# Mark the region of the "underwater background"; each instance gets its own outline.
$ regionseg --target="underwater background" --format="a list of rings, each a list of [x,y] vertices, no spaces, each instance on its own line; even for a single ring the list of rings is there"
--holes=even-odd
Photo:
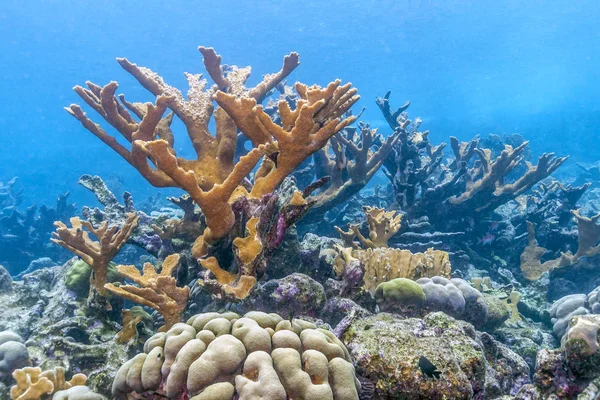
[[[186,87],[182,71],[200,72],[201,60],[195,49],[200,45],[214,47],[231,64],[253,66],[252,83],[279,65],[281,54],[298,51],[302,65],[289,79],[322,84],[338,77],[360,89],[361,100],[357,107],[367,107],[363,118],[389,135],[374,100],[391,89],[398,103],[411,100],[411,115],[420,116],[436,143],[452,135],[464,140],[478,134],[519,132],[532,142],[533,152],[554,151],[580,161],[596,162],[598,155],[595,144],[599,134],[600,58],[600,8],[595,1],[556,2],[538,1],[306,1],[290,2],[256,1],[187,2],[129,1],[31,1],[26,8],[21,1],[5,0],[0,10],[1,50],[4,61],[0,66],[2,111],[0,119],[2,142],[0,182],[19,175],[27,202],[52,203],[57,195],[71,189],[71,198],[80,205],[93,199],[83,189],[74,189],[77,178],[83,173],[98,174],[118,181],[141,200],[155,191],[103,144],[80,129],[62,109],[79,99],[71,88],[88,80],[102,84],[115,80],[128,87],[128,95],[138,100],[150,100],[146,92],[122,71],[114,59],[122,56],[160,72],[173,86]]]
[[[1,0],[0,9],[0,400],[287,400],[470,399],[527,400],[600,400],[600,13],[598,1],[487,0],[313,1]]]

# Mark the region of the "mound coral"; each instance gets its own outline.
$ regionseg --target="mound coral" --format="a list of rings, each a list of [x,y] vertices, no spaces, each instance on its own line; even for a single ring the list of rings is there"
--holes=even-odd
[[[233,312],[200,314],[190,318],[187,322],[174,325],[169,331],[155,335],[146,341],[143,352],[125,363],[118,372],[112,387],[113,396],[118,399],[126,399],[129,394],[157,393],[168,398],[177,398],[184,393],[194,400],[264,399],[281,400],[292,398],[323,400],[330,399],[335,400],[358,399],[359,386],[349,354],[342,342],[329,331],[317,328],[314,324],[299,319],[285,320],[276,314],[251,312],[241,317]]]
[[[0,378],[2,378],[10,375],[14,370],[28,366],[31,363],[28,351],[21,336],[11,331],[2,331],[0,334]]]

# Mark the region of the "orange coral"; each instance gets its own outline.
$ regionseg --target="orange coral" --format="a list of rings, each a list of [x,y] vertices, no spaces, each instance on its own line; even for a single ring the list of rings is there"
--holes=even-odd
[[[181,316],[187,305],[189,294],[189,287],[177,287],[176,280],[172,275],[173,271],[178,266],[180,256],[176,254],[168,256],[164,261],[161,272],[157,273],[153,265],[147,262],[143,268],[143,275],[134,265],[120,265],[116,267],[120,273],[140,286],[127,285],[117,286],[110,283],[106,284],[105,288],[109,291],[130,301],[155,309],[164,317],[165,324],[158,330],[162,332],[168,330],[171,326],[180,321]]]
[[[96,294],[105,298],[108,294],[105,288],[107,281],[107,266],[126,242],[137,226],[139,218],[135,213],[128,213],[126,221],[120,229],[116,226],[109,227],[105,220],[98,228],[94,228],[91,223],[76,217],[70,219],[72,228],[68,228],[65,224],[59,221],[55,222],[57,229],[53,234],[52,242],[64,247],[77,255],[93,269],[90,278],[90,294],[88,300],[91,303],[98,301]],[[96,237],[99,241],[93,241],[83,227]]]
[[[216,85],[207,89],[207,82],[198,75],[186,74],[190,87],[186,100],[179,90],[170,86],[155,72],[122,59],[117,59],[121,66],[138,80],[140,84],[157,97],[156,104],[129,103],[123,96],[115,97],[117,85],[114,81],[103,88],[88,82],[88,89],[77,86],[74,90],[131,144],[131,149],[127,149],[88,118],[78,105],[73,104],[66,109],[89,130],[136,168],[152,185],[160,187],[178,187],[186,191],[200,207],[205,217],[207,228],[194,244],[193,254],[198,258],[207,254],[209,245],[226,236],[234,225],[235,218],[230,204],[235,197],[246,193],[241,184],[265,154],[269,154],[258,169],[251,195],[257,197],[270,193],[306,158],[325,145],[330,138],[355,119],[341,117],[358,99],[355,89],[336,81],[323,88],[298,84],[296,88],[301,98],[293,111],[284,100],[278,104],[283,126],[276,125],[260,106],[268,92],[289,75],[299,63],[299,55],[293,52],[284,58],[283,66],[278,73],[268,75],[255,87],[247,89],[244,85],[250,73],[250,68],[230,67],[226,75],[221,67],[221,59],[212,48],[200,48],[206,69]],[[174,114],[183,122],[196,153],[196,159],[189,160],[177,156],[170,126]],[[250,139],[255,147],[235,163],[236,138],[238,128]],[[209,131],[210,116],[214,116],[216,131],[214,137]],[[162,117],[168,107],[172,111],[166,117]],[[220,106],[214,110],[213,97]],[[137,123],[132,114],[142,121]]]
[[[217,92],[215,96],[216,101],[231,117],[242,132],[256,144],[272,144],[270,152],[277,153],[277,163],[263,164],[264,168],[257,174],[251,194],[255,198],[271,192],[305,159],[323,147],[331,137],[354,121],[356,117],[340,118],[359,98],[356,94],[357,90],[348,83],[342,86],[340,80],[336,80],[324,88],[297,83],[295,87],[300,97],[294,110],[290,109],[288,102],[283,99],[277,103],[282,126],[275,124],[254,99],[241,98],[222,92]],[[276,138],[274,143],[271,138]]]
[[[236,238],[233,242],[237,258],[240,264],[238,274],[233,274],[222,269],[215,257],[200,260],[201,265],[213,274],[225,293],[239,299],[247,297],[250,291],[256,284],[257,280],[254,275],[255,271],[250,265],[253,263],[263,250],[263,245],[257,231],[257,225],[260,219],[254,216],[246,223],[247,236],[243,238]]]

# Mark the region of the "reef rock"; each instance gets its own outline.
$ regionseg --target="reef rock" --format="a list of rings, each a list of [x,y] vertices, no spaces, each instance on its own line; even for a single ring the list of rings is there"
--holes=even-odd
[[[114,345],[114,336],[120,329],[120,325],[107,320],[105,316],[85,316],[81,311],[84,304],[78,300],[75,294],[66,287],[66,274],[75,259],[62,266],[41,269],[24,276],[24,281],[13,281],[13,290],[8,293],[0,294],[0,330],[10,330],[22,337],[33,364],[45,370],[63,366],[69,372],[82,372],[88,376],[87,385],[96,392],[106,395],[118,367],[128,359],[128,346]],[[8,394],[0,390],[0,398],[8,398]]]
[[[307,315],[312,316],[317,312],[325,305],[326,299],[325,291],[322,285],[310,277],[297,272],[280,279],[274,279],[258,284],[247,298],[238,305],[239,309],[243,312],[254,310],[268,312],[275,312],[285,316],[294,315]]]
[[[514,395],[522,385],[529,383],[529,367],[519,356],[506,347],[496,342],[488,334],[478,335],[472,325],[452,318],[441,312],[434,312],[421,319],[413,318],[401,319],[387,312],[354,320],[341,336],[363,377],[375,386],[373,399],[460,399],[485,398],[488,392],[492,398],[502,395]]]

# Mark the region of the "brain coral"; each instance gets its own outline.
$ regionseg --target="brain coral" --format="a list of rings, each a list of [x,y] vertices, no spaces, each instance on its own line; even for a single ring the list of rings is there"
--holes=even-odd
[[[114,380],[112,390],[113,396],[118,399],[126,399],[128,394],[134,392],[139,394],[156,392],[170,399],[188,398],[192,400],[266,399],[273,400],[299,399],[316,400],[357,400],[360,387],[348,352],[343,343],[327,330],[319,329],[312,323],[297,319],[285,320],[278,315],[259,312],[250,312],[241,317],[234,313],[202,313],[191,318],[185,323],[175,324],[168,332],[158,333],[146,341],[143,353],[137,355],[122,366]]]

